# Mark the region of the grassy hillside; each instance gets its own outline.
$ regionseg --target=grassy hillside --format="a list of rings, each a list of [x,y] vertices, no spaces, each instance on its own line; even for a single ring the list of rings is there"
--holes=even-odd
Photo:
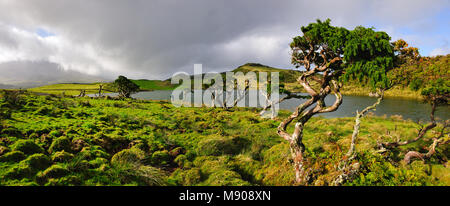
[[[38,93],[55,94],[60,94],[64,93],[66,95],[70,95],[74,96],[79,95],[81,90],[86,90],[86,94],[91,94],[98,93],[98,92],[100,85],[105,83],[90,83],[88,84],[68,83],[66,84],[55,84],[38,87],[29,89],[26,89],[29,91]]]
[[[172,85],[170,81],[171,80],[163,80],[165,81],[157,80],[148,80],[143,79],[139,80],[132,80],[133,82],[139,86],[141,90],[150,90],[148,91],[157,90],[171,90],[175,89],[178,85]]]
[[[228,111],[216,108],[175,108],[169,102],[129,100],[117,100],[82,98],[64,98],[48,96],[38,96],[26,94],[18,98],[0,99],[0,185],[292,185],[294,177],[290,162],[289,145],[275,133],[280,120],[261,119],[255,109],[235,109]],[[379,138],[389,140],[384,136],[387,130],[394,131],[403,139],[413,138],[416,133],[416,124],[397,118],[375,117],[363,118],[357,150],[361,169],[355,180],[345,183],[349,185],[450,185],[450,169],[439,163],[438,157],[449,157],[449,147],[439,147],[437,155],[425,163],[416,160],[409,166],[395,163],[405,152],[412,149],[422,151],[422,145],[430,145],[430,133],[421,141],[401,148],[388,158],[375,153],[374,146]],[[350,142],[354,118],[325,119],[318,117],[313,119],[306,125],[304,142],[308,149],[306,152],[310,159],[307,166],[315,171],[311,185],[327,185],[337,174],[334,166],[342,157]],[[288,112],[282,112],[281,116],[287,116]]]
[[[292,92],[304,92],[303,88],[298,84],[297,79],[301,74],[301,72],[297,70],[291,70],[275,68],[255,63],[247,63],[233,70],[233,72],[243,72],[244,74],[251,71],[256,72],[279,72],[280,83],[284,83],[286,89]],[[81,90],[86,90],[87,95],[88,94],[98,93],[99,83],[94,83],[90,84],[55,84],[29,89],[28,90],[33,92],[53,94],[62,94],[63,92],[67,95],[78,95]],[[180,85],[172,85],[170,80],[150,80],[143,79],[139,80],[131,80],[139,86],[142,91],[163,90],[172,90],[178,87]],[[407,87],[396,86],[385,92],[385,97],[419,99],[421,99],[420,90],[414,91]],[[368,86],[360,84],[356,82],[349,82],[351,83],[345,84],[341,92],[345,95],[368,96],[371,90]],[[105,91],[114,92],[110,87],[106,86]],[[220,74],[225,78],[225,72]]]
[[[286,89],[292,92],[305,92],[303,88],[298,84],[297,80],[301,73],[300,71],[296,70],[292,70],[275,68],[255,63],[249,63],[239,67],[233,71],[235,72],[240,71],[245,73],[250,71],[257,72],[279,72],[280,76],[280,82],[284,83]],[[385,92],[385,97],[390,98],[401,98],[418,99],[422,99],[420,90],[416,91],[409,89],[411,88],[400,86],[396,86]],[[342,94],[346,95],[359,96],[368,96],[371,91],[370,87],[366,85],[362,85],[357,82],[348,82],[341,90]]]
[[[76,96],[79,95],[81,90],[86,90],[86,94],[94,94],[98,93],[99,88],[100,84],[104,84],[103,93],[113,92],[112,83],[92,83],[87,84],[77,83],[67,83],[65,84],[55,84],[49,85],[28,89],[27,90],[32,92],[50,94],[55,94],[59,95],[64,93],[66,95]],[[170,90],[174,89],[179,85],[173,85],[167,80],[163,81],[159,80],[131,80],[141,88],[139,89],[143,91],[162,90]]]

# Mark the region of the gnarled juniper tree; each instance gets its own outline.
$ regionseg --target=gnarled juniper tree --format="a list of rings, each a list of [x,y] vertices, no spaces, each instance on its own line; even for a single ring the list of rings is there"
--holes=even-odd
[[[359,167],[357,166],[359,163],[350,164],[352,160],[356,158],[356,143],[359,133],[361,121],[364,116],[371,110],[376,110],[376,107],[380,104],[384,97],[384,92],[399,83],[395,77],[395,75],[390,75],[392,76],[389,78],[384,77],[378,80],[382,81],[371,85],[372,92],[374,93],[377,98],[376,102],[359,111],[357,109],[356,113],[355,122],[353,132],[351,138],[351,142],[348,151],[342,159],[339,164],[338,168],[341,172],[341,174],[337,176],[333,183],[335,185],[340,185],[351,178],[356,174]],[[420,56],[417,48],[409,46],[403,39],[400,39],[392,43],[394,54],[394,67],[399,67],[405,64],[408,64],[413,61],[419,58]],[[349,75],[343,77],[347,79],[352,79],[356,77],[355,75]],[[358,78],[360,82],[366,83],[367,78]],[[385,74],[393,68],[387,66],[385,70],[384,69]],[[389,79],[389,84],[385,83],[387,79]]]
[[[421,89],[421,94],[424,100],[429,103],[431,107],[430,116],[430,121],[425,125],[421,125],[415,138],[404,140],[397,139],[396,141],[379,143],[378,145],[380,153],[400,146],[407,145],[418,141],[424,137],[427,132],[438,126],[435,116],[435,112],[438,106],[449,104],[450,96],[450,82],[448,70],[448,62],[450,58],[450,54],[445,56],[429,57],[423,57],[417,58],[409,63],[404,64],[403,66],[394,70],[396,81],[404,86],[408,86],[412,89],[418,90]],[[433,140],[433,142],[429,148],[429,152],[425,154],[420,153],[415,151],[411,151],[406,154],[404,159],[406,163],[410,162],[412,158],[418,158],[422,159],[429,158],[433,155],[437,146],[448,143],[450,142],[448,134],[449,123],[447,119],[443,124],[443,128]]]
[[[371,28],[357,27],[353,30],[348,30],[342,27],[337,27],[330,25],[330,19],[323,22],[319,20],[301,28],[303,35],[295,37],[290,46],[292,50],[292,64],[297,67],[304,67],[305,70],[297,80],[309,95],[311,97],[298,106],[293,113],[280,123],[278,130],[278,135],[289,142],[295,173],[295,179],[298,184],[307,184],[309,181],[309,172],[305,165],[305,146],[302,141],[303,137],[303,130],[305,125],[312,116],[322,113],[332,112],[338,109],[342,102],[342,95],[340,91],[343,84],[347,82],[350,78],[354,78],[365,81],[374,87],[388,86],[389,82],[385,72],[393,67],[394,55],[393,47],[390,42],[390,37],[384,32],[379,32],[375,31]],[[325,98],[332,93],[335,95],[336,99],[332,105],[326,105]],[[293,133],[287,131],[288,126],[295,120],[296,121]]]
[[[114,82],[114,86],[117,90],[119,94],[119,97],[124,98],[129,98],[132,96],[130,95],[139,91],[139,86],[124,76],[119,76]]]

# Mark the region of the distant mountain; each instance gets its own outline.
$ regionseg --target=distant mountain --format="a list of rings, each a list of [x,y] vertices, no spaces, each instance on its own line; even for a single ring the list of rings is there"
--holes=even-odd
[[[99,77],[93,76],[70,70],[65,70],[61,68],[58,64],[45,61],[17,61],[11,62],[0,63],[0,88],[4,87],[21,88],[25,88],[36,87],[44,85],[60,83],[70,83],[74,82],[79,83],[90,83],[95,82],[108,81],[109,80]]]

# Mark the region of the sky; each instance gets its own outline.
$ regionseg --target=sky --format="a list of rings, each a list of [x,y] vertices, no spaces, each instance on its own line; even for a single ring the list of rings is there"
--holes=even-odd
[[[300,27],[319,19],[330,18],[334,26],[341,26],[351,29],[360,25],[387,32],[395,40],[402,38],[412,46],[418,47],[422,57],[450,54],[450,0],[319,0],[311,1],[289,0],[105,0],[75,1],[71,0],[0,0],[0,84],[22,81],[26,70],[28,76],[40,76],[50,73],[80,77],[72,72],[102,79],[113,79],[121,74],[133,79],[167,79],[177,72],[181,71],[193,73],[193,64],[203,64],[203,71],[227,71],[249,62],[254,62],[281,68],[291,69],[289,44],[294,36],[301,35]],[[2,70],[9,69],[8,76]],[[42,65],[49,65],[45,70]]]

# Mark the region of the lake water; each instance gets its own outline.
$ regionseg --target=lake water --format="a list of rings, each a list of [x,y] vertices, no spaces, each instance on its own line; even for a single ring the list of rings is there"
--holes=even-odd
[[[394,115],[400,115],[405,119],[428,121],[431,109],[430,105],[419,101],[406,99],[385,98],[377,108],[375,112],[374,110],[375,115],[381,116],[385,115],[389,116]],[[361,96],[344,96],[343,101],[338,110],[334,112],[321,114],[322,116],[331,118],[336,117],[354,117],[356,109],[360,111],[369,105],[372,105],[377,99],[373,97]],[[148,100],[170,100],[172,92],[171,90],[159,90],[155,91],[141,92],[132,95],[133,98]],[[297,99],[284,100],[280,105],[280,109],[284,109],[293,111],[297,106],[307,100]],[[450,106],[442,106],[437,108],[435,116],[439,119],[450,119]],[[334,95],[329,95],[325,100],[327,105],[331,105],[335,100]],[[104,95],[116,96],[117,94],[106,94]]]

